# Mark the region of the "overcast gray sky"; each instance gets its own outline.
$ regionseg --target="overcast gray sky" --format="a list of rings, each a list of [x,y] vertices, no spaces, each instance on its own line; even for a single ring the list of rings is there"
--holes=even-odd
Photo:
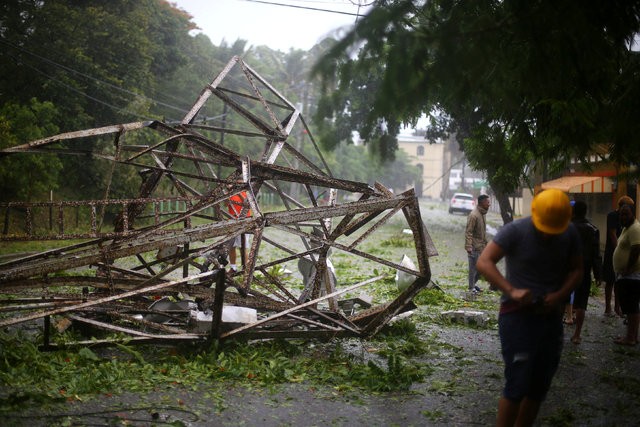
[[[231,45],[238,38],[248,40],[250,45],[263,45],[286,52],[291,48],[308,50],[320,40],[340,28],[354,24],[358,13],[362,14],[368,9],[359,6],[370,2],[370,0],[261,0],[261,2],[244,0],[172,0],[177,6],[193,15],[193,20],[211,40],[213,44],[218,45],[224,40]],[[320,9],[346,13],[346,14],[334,13],[314,9]]]

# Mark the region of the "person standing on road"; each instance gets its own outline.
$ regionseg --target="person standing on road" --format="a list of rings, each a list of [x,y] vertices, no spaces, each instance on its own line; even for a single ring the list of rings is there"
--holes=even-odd
[[[634,210],[631,205],[623,204],[619,209],[620,222],[623,228],[618,240],[613,256],[613,265],[616,276],[616,291],[622,313],[627,316],[626,336],[615,338],[614,343],[624,345],[636,345],[638,341],[638,331],[640,320],[640,224],[635,217]]]
[[[251,212],[247,198],[247,191],[242,191],[230,197],[228,201],[228,213],[232,218],[237,219],[251,217]],[[244,263],[247,257],[246,252],[248,244],[248,240],[247,235],[243,233],[237,236],[230,241],[229,260],[231,270],[236,271],[237,269],[237,249],[244,251],[241,255],[241,261]]]
[[[498,405],[497,426],[532,425],[537,416],[541,403],[545,398],[559,364],[563,343],[563,308],[573,290],[583,277],[581,241],[577,229],[570,223],[572,210],[569,199],[561,190],[548,189],[535,196],[531,205],[531,216],[514,221],[503,227],[480,255],[477,265],[479,272],[494,286],[503,292],[498,320],[503,359],[505,364],[505,385]],[[497,263],[506,257],[506,277],[498,270]]]
[[[573,207],[573,223],[577,229],[581,239],[583,252],[583,279],[574,292],[573,305],[573,310],[575,313],[575,327],[571,342],[575,344],[581,344],[581,332],[584,321],[589,296],[591,288],[591,272],[598,284],[601,278],[600,269],[601,264],[600,249],[600,234],[598,228],[594,225],[586,218],[587,206],[585,202],[581,201],[576,201]]]
[[[602,271],[605,284],[605,316],[614,316],[614,314],[622,315],[619,305],[618,299],[614,289],[614,284],[616,280],[613,264],[612,257],[617,244],[618,237],[621,232],[621,228],[619,218],[619,209],[623,204],[634,205],[633,199],[626,195],[619,198],[618,203],[618,209],[608,212],[606,222],[607,224],[605,249],[603,259]],[[612,298],[614,302],[614,312],[612,312],[611,307]]]
[[[476,265],[479,255],[483,251],[487,244],[486,231],[486,215],[490,206],[490,200],[488,195],[480,195],[477,199],[477,206],[468,215],[465,233],[465,250],[467,251],[469,268],[468,279],[468,287],[470,292],[476,293],[483,291],[476,284],[481,275],[477,272]]]

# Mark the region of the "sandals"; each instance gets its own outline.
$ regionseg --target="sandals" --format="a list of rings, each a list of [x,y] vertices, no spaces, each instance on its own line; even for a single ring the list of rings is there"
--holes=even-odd
[[[581,342],[581,338],[579,337],[573,337],[572,336],[571,341],[574,345],[579,345]]]

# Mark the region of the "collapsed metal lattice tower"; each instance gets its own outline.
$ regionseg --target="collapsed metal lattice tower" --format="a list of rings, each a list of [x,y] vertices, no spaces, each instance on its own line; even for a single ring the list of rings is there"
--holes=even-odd
[[[333,177],[299,110],[238,57],[234,57],[204,90],[180,123],[170,124],[157,121],[129,123],[56,135],[0,151],[6,162],[10,155],[81,155],[107,164],[103,199],[0,204],[5,216],[1,240],[75,239],[67,246],[6,261],[0,264],[0,295],[12,295],[2,299],[0,328],[21,323],[58,316],[129,335],[130,342],[239,338],[369,336],[410,305],[413,297],[430,283],[429,257],[437,254],[421,218],[418,202],[412,190],[396,195],[379,183],[374,186]],[[344,311],[339,298],[384,277],[376,274],[358,283],[337,284],[328,269],[329,251],[340,251],[358,259],[414,275],[415,281],[396,298],[358,312]],[[395,215],[401,213],[413,236],[417,266],[413,269],[361,250],[362,243]],[[150,297],[188,295],[203,309],[212,311],[211,330],[194,332],[187,323],[166,323],[167,319],[178,320],[180,314],[149,308]],[[229,239],[246,234],[253,237],[243,268],[237,273],[209,263]],[[110,189],[120,170],[136,169],[141,180],[140,191],[135,197],[113,198]],[[223,328],[221,320],[227,306],[253,308],[259,313],[255,321]],[[279,275],[285,263],[302,261],[311,266],[312,276],[303,287]],[[252,216],[235,219],[226,213],[228,197],[246,191]],[[206,123],[222,112],[215,125]],[[48,215],[48,226],[42,224],[43,213]],[[339,201],[338,192],[351,196]]]

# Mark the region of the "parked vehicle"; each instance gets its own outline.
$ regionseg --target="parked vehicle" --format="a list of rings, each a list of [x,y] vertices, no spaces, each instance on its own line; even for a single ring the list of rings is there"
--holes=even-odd
[[[462,193],[454,193],[454,194],[450,201],[449,206],[448,213],[452,214],[456,212],[460,212],[464,214],[468,214],[475,208],[476,202],[475,198],[472,194]]]

